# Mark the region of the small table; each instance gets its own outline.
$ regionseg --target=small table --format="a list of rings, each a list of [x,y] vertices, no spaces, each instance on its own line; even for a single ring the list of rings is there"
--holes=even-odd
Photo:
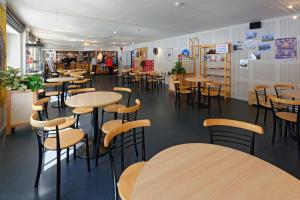
[[[288,97],[296,99],[300,99],[300,88],[297,88],[297,89],[285,91],[284,90],[283,95]]]
[[[78,80],[78,78],[74,77],[60,77],[56,78],[53,78],[47,79],[47,82],[56,83],[61,83],[63,84],[62,89],[61,102],[61,106],[64,107],[65,107],[65,103],[64,96],[66,89],[66,83],[72,81]]]
[[[268,199],[277,200],[299,199],[300,195],[300,181],[282,170],[260,159],[245,153],[230,148],[208,144],[184,144],[167,149],[154,156],[143,168],[135,183],[132,194],[132,200],[153,200],[157,199],[162,200],[228,200],[255,199],[264,200]]]
[[[189,77],[184,79],[188,82],[190,82],[197,83],[198,89],[198,103],[199,107],[207,107],[207,105],[201,103],[201,83],[213,82],[212,81],[212,80],[202,77]]]
[[[148,72],[138,72],[139,75],[143,77],[143,80],[145,75],[145,84],[142,85],[145,85],[147,91],[148,89],[148,81],[147,80],[149,75],[153,74],[155,72],[151,71],[146,71]]]
[[[93,123],[94,133],[93,142],[90,142],[90,146],[91,150],[90,153],[91,158],[95,158],[96,152],[97,139],[99,130],[98,123],[98,111],[99,107],[103,108],[104,107],[118,102],[122,99],[122,95],[118,93],[114,92],[98,91],[100,92],[95,92],[79,94],[74,96],[72,96],[66,100],[66,105],[70,106],[68,107],[79,108],[92,107],[93,109]],[[85,157],[85,150],[83,150],[78,154],[82,156],[80,157]],[[102,137],[101,135],[98,137]]]

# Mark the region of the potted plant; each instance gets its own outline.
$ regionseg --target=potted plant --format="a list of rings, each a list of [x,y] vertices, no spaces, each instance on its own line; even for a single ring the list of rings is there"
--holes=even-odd
[[[174,79],[178,79],[179,76],[184,76],[186,74],[186,70],[183,66],[182,68],[182,63],[179,61],[178,60],[175,64],[175,66],[171,69],[172,70],[168,72],[168,76],[169,75]]]
[[[38,75],[30,75],[20,76],[20,71],[22,70],[11,67],[7,67],[6,69],[0,71],[0,86],[5,88],[6,90],[6,133],[9,134],[11,133],[11,129],[19,125],[24,125],[29,123],[29,119],[32,112],[32,104],[37,98],[37,91],[43,88],[43,79]]]

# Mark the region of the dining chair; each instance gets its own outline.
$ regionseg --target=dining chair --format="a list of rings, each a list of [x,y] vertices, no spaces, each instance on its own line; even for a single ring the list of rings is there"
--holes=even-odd
[[[268,102],[267,90],[269,87],[265,85],[259,85],[254,87],[255,97],[256,95],[257,112],[255,122],[256,125],[258,122],[260,111],[260,109],[264,109],[265,110],[264,115],[264,122],[266,123],[268,109],[269,110],[271,109],[271,105],[269,100]]]
[[[88,114],[93,112],[93,108],[91,107],[87,107],[83,108],[79,107],[77,107],[72,110],[72,111],[76,120],[76,128],[80,127],[79,126],[79,119],[81,115]],[[79,94],[91,92],[95,92],[97,90],[94,88],[83,88],[79,89],[69,90],[68,93],[71,97],[72,96]]]
[[[296,84],[288,83],[284,83],[280,84],[275,84],[274,87],[276,94],[277,98],[282,98],[283,96],[283,92],[287,90],[294,90],[292,89],[296,88]]]
[[[87,160],[87,168],[90,172],[90,165],[89,150],[88,137],[83,131],[78,129],[74,129],[60,130],[58,127],[66,122],[65,118],[59,118],[51,120],[43,121],[38,120],[38,113],[34,112],[31,116],[30,121],[32,127],[33,127],[37,137],[38,143],[39,156],[38,163],[38,168],[34,186],[38,187],[40,177],[42,168],[43,160],[43,154],[47,151],[56,151],[56,160],[57,164],[56,165],[57,170],[56,175],[56,199],[60,200],[61,182],[61,151],[82,142],[84,138],[85,140]],[[49,132],[44,130],[45,127],[55,127],[55,131]]]
[[[180,111],[181,103],[180,104],[181,100],[181,96],[183,95],[186,95],[187,101],[187,105],[189,104],[189,100],[192,99],[192,106],[193,104],[193,92],[189,89],[181,89],[180,82],[181,81],[174,81],[175,93],[175,107],[177,107],[177,104]]]
[[[61,83],[44,83],[44,95],[42,96],[47,97],[49,97],[51,99],[52,97],[56,97],[57,99],[57,106],[50,105],[53,106],[51,107],[58,108],[59,114],[61,111],[61,104],[62,90],[63,84]]]
[[[136,121],[137,119],[137,114],[141,107],[141,103],[140,100],[136,99],[135,101],[135,105],[130,107],[122,107],[117,110],[117,111],[118,114],[122,114],[122,119],[117,119],[108,121],[104,123],[104,121],[102,117],[100,132],[101,134],[99,135],[102,135],[102,133],[106,134],[110,132],[114,129],[118,127],[127,122],[132,121]],[[97,145],[100,149],[100,141],[101,137],[98,137]],[[98,166],[98,159],[99,155],[97,155],[96,158],[96,166]],[[138,155],[138,150],[136,145],[135,150],[137,157]],[[133,133],[133,137],[136,138],[135,133]],[[98,151],[97,154],[99,153]]]
[[[241,149],[245,148],[251,155],[254,155],[255,141],[255,134],[263,135],[264,131],[262,127],[257,125],[245,122],[234,120],[228,119],[214,118],[212,119],[206,119],[204,122],[204,127],[208,127],[209,132],[210,144],[219,144]],[[236,131],[237,128],[240,131]]]
[[[300,130],[299,132],[300,126],[300,101],[279,98],[272,95],[270,95],[270,100],[272,109],[273,117],[273,128],[272,143],[274,144],[276,136],[277,129],[277,125],[279,122],[279,127],[280,135],[282,135],[282,131],[283,127],[282,123],[285,122],[285,130],[284,135],[286,139],[287,135],[288,129],[289,126],[290,131],[293,132],[297,140],[298,144],[298,148],[300,149]],[[292,127],[291,129],[291,125],[295,125]]]
[[[118,103],[106,106],[102,111],[102,117],[103,119],[104,115],[105,112],[110,113],[114,113],[114,118],[117,119],[117,112],[119,108],[124,108],[129,106],[130,104],[130,102],[132,91],[130,88],[119,87],[115,87],[114,86],[113,91],[121,93],[125,95],[126,95],[127,98],[123,98],[126,100],[126,105]]]
[[[218,102],[219,110],[220,113],[222,113],[221,104],[220,102],[221,98],[221,93],[222,85],[221,83],[213,82],[208,82],[210,83],[206,83],[206,86],[200,94],[208,99],[208,114],[210,114],[211,106],[211,98],[217,98]]]
[[[138,175],[145,164],[146,157],[145,146],[145,127],[151,127],[151,122],[147,119],[142,120],[127,122],[116,128],[112,130],[107,133],[104,139],[104,147],[108,149],[114,185],[114,194],[115,200],[117,199],[117,188],[120,198],[123,200],[129,200],[133,189],[134,183]],[[133,146],[136,146],[137,144],[141,144],[142,154],[142,162],[138,162],[130,166],[125,170],[124,153],[127,149]],[[119,181],[117,173],[115,163],[116,152],[121,152],[121,175]],[[131,134],[134,131],[137,137],[133,138]]]

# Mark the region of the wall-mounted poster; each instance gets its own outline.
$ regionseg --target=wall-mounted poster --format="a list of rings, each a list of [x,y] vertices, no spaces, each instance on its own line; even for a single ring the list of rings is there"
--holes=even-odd
[[[262,35],[262,42],[267,42],[274,41],[274,34],[264,34],[266,35]]]
[[[267,43],[260,43],[258,47],[259,51],[264,51],[271,50],[272,47],[271,44]]]
[[[228,52],[229,48],[228,44],[219,44],[221,45],[216,45],[216,53],[219,54],[227,54],[229,51]]]
[[[246,35],[246,40],[256,39],[257,37],[257,32],[249,31],[251,32],[247,32]]]
[[[244,49],[249,50],[255,50],[257,47],[257,41],[255,40],[248,40],[244,42]]]
[[[275,58],[278,59],[296,59],[297,57],[297,38],[295,37],[291,38],[286,38],[276,39],[275,42],[275,48],[276,46],[275,54]]]
[[[261,58],[261,54],[257,52],[250,52],[249,55],[249,60],[260,60]]]
[[[246,59],[241,59],[240,62],[240,68],[243,69],[248,69],[248,60]]]
[[[168,48],[166,49],[167,61],[172,61],[173,59],[173,48]]]
[[[237,51],[238,50],[243,50],[243,43],[240,41],[236,42],[238,43],[233,44],[233,50]]]

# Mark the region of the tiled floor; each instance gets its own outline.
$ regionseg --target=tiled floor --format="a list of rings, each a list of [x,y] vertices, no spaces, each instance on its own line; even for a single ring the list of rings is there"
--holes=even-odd
[[[219,114],[217,108],[213,109],[210,116],[206,115],[208,110],[188,107],[187,108],[184,101],[180,112],[174,108],[174,97],[169,95],[167,89],[153,92],[147,92],[141,91],[134,93],[132,99],[139,98],[142,102],[142,108],[139,114],[139,119],[146,118],[152,120],[152,127],[146,130],[147,157],[150,158],[157,153],[164,149],[178,144],[199,142],[208,143],[208,134],[206,129],[202,125],[204,119],[208,117],[222,117],[241,120],[250,122],[254,122],[256,110],[248,106],[247,102],[232,100],[222,103],[223,110],[223,114]],[[0,200],[51,200],[55,199],[56,171],[55,163],[51,163],[47,165],[48,169],[43,172],[41,176],[39,188],[35,190],[33,186],[36,172],[38,154],[36,137],[32,132],[30,127],[16,129],[16,133],[8,137],[0,136]],[[100,165],[97,169],[92,160],[92,169],[89,174],[86,169],[86,163],[82,159],[71,160],[69,164],[62,162],[62,190],[61,195],[63,200],[79,200],[83,199],[94,200],[98,199],[109,200],[113,199],[113,188],[110,167],[107,157],[100,159]],[[256,137],[255,155],[277,166],[300,179],[300,155],[297,150],[296,142],[289,138],[286,140],[278,138],[274,147],[271,142],[271,117],[269,114],[265,135]],[[113,78],[108,76],[100,76],[96,78],[96,84],[97,90],[111,90],[114,82]],[[90,115],[82,117],[81,126],[86,132],[92,134],[91,131]],[[134,162],[136,158],[132,152],[131,156],[126,157],[127,163]],[[50,114],[52,118],[58,116],[56,109],[51,109]],[[64,114],[71,114],[71,109],[68,108]],[[51,155],[47,155],[47,159],[51,158]]]

